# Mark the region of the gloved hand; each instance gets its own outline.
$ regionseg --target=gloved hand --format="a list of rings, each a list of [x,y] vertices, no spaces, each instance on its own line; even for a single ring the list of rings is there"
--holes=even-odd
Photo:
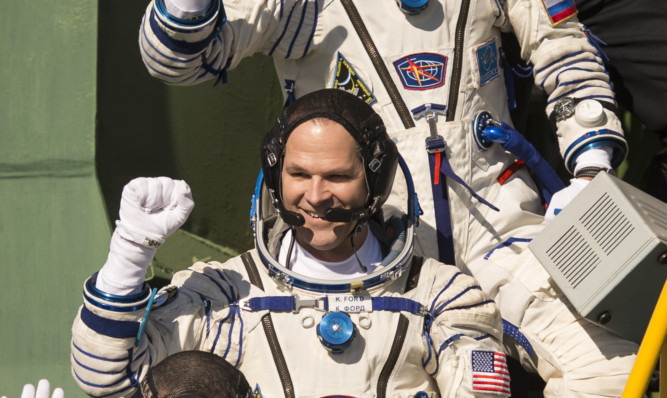
[[[98,274],[96,287],[106,293],[117,295],[126,295],[140,292],[147,268],[157,249],[165,240],[170,235],[183,225],[195,205],[189,187],[183,180],[174,180],[167,177],[147,178],[142,177],[133,180],[124,187],[121,200],[119,219],[116,223],[116,228],[111,240],[109,255],[105,264]]]
[[[549,222],[568,204],[590,183],[589,179],[574,178],[570,180],[570,185],[555,193],[552,197],[545,215],[545,222]]]
[[[50,384],[48,380],[43,379],[38,382],[37,390],[32,384],[24,385],[21,396],[21,398],[49,398],[50,390]],[[50,398],[64,398],[64,391],[60,388],[55,388]],[[8,398],[3,396],[2,398]]]
[[[590,178],[575,178],[570,180],[570,185],[554,194],[551,199],[545,215],[545,222],[549,222],[569,203],[577,196],[590,181]],[[611,160],[613,149],[603,145],[602,147],[594,148],[588,150],[579,155],[576,160],[574,174],[576,175],[579,170],[586,167],[598,167],[607,169],[611,168]]]

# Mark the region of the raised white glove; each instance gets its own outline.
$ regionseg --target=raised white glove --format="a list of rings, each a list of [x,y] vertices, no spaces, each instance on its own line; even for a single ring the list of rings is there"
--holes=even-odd
[[[106,262],[98,274],[96,287],[107,293],[117,295],[127,295],[139,292],[143,283],[147,268],[157,249],[169,236],[184,224],[193,208],[194,204],[189,186],[183,180],[176,180],[166,177],[149,178],[141,177],[133,180],[124,187],[122,195],[118,221],[110,245],[110,251]]]
[[[590,180],[576,178],[570,179],[570,185],[555,193],[552,197],[545,215],[545,222],[549,222],[568,204],[590,183]]]
[[[50,390],[50,384],[48,380],[43,379],[38,382],[37,390],[32,384],[24,385],[21,396],[21,398],[49,398]],[[64,398],[64,391],[60,388],[55,388],[50,398]]]

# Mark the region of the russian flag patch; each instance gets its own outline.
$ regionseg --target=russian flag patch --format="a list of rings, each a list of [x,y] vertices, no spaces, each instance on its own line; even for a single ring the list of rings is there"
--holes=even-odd
[[[510,388],[510,378],[505,355],[503,353],[491,351],[473,350],[471,354],[472,374],[472,390],[475,391],[490,393],[495,393],[500,395],[509,397],[511,393]]]
[[[577,10],[575,5],[574,0],[542,0],[545,7],[550,20],[553,27],[560,23],[576,15],[578,11]]]

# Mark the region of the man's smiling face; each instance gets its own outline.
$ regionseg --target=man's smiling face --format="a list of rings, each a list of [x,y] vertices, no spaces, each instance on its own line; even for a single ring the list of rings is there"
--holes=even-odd
[[[363,206],[368,196],[363,164],[356,141],[345,129],[342,125],[328,119],[321,118],[308,120],[293,130],[286,143],[283,167],[281,174],[283,199],[286,209],[302,215],[306,223],[296,230],[297,241],[314,256],[324,261],[341,261],[352,255],[353,249],[349,237],[357,222],[331,222],[323,218],[328,208],[351,209]],[[355,236],[355,247],[360,247],[366,236],[367,231],[365,225],[361,232]]]

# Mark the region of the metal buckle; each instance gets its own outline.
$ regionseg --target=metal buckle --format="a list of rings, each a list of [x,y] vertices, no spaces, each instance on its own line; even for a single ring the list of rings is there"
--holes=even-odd
[[[325,305],[325,301],[327,297],[325,296],[321,296],[311,299],[303,299],[296,295],[294,295],[294,307],[295,305],[294,313],[299,312],[301,308],[305,307],[314,309],[322,312],[326,312]]]
[[[438,135],[434,136],[430,136],[425,139],[425,143],[426,151],[429,153],[443,152],[447,146],[446,142],[442,136]]]
[[[248,311],[252,311],[252,309],[249,303],[250,299],[251,298],[244,298],[240,300],[239,299],[239,304],[238,304],[241,309]]]
[[[413,117],[416,119],[423,117],[427,122],[429,126],[430,134],[430,138],[434,139],[438,137],[443,138],[437,135],[437,128],[436,124],[438,115],[446,115],[446,105],[428,103],[423,105],[412,110]]]

